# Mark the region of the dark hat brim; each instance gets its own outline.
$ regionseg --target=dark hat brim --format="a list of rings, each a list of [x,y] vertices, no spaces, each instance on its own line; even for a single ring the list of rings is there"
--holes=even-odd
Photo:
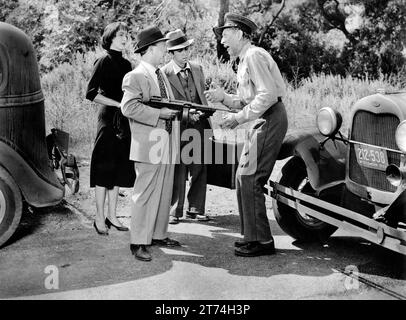
[[[213,28],[213,32],[218,36],[222,36],[222,31],[227,28],[237,28],[248,34],[252,34],[256,29],[257,31],[257,25],[251,20],[241,15],[229,13],[225,15],[225,25]],[[229,21],[235,25],[227,25]]]
[[[150,46],[159,42],[165,41],[169,40],[165,37],[158,39],[146,44],[141,47],[138,47],[134,49],[135,54],[136,53],[139,53],[144,50],[145,50]]]
[[[215,27],[213,28],[213,32],[216,34],[214,35],[221,36],[224,29],[231,28],[240,28],[237,26],[223,26],[219,27]]]

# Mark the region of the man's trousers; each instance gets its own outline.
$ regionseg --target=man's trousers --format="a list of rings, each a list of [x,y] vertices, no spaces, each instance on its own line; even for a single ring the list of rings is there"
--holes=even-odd
[[[268,241],[272,239],[270,227],[266,212],[264,191],[264,187],[271,174],[284,138],[287,131],[287,117],[285,107],[282,102],[277,102],[266,111],[259,122],[252,129],[248,138],[245,142],[236,175],[236,188],[239,212],[241,223],[241,233],[244,237],[244,241]]]
[[[133,190],[131,205],[131,244],[141,244],[150,245],[152,239],[163,239],[167,237],[167,233],[169,218],[169,213],[172,193],[174,173],[174,164],[153,164],[136,162],[135,165],[136,178]]]

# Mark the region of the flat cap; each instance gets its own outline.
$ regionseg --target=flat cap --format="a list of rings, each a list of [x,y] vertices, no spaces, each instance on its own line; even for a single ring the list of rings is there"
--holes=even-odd
[[[225,15],[225,22],[224,26],[218,27],[214,27],[213,30],[216,35],[221,36],[222,31],[227,28],[237,28],[249,34],[253,32],[258,28],[256,24],[251,20],[241,15],[232,13],[229,13]]]

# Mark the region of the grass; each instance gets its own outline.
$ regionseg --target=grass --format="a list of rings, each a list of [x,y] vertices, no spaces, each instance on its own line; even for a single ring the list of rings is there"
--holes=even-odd
[[[70,150],[79,158],[90,158],[92,148],[96,133],[98,105],[85,99],[87,82],[90,77],[94,62],[103,52],[99,49],[85,54],[77,54],[72,64],[63,64],[53,70],[49,73],[42,76],[41,81],[45,97],[47,132],[54,126],[70,133]],[[343,116],[343,133],[348,127],[351,106],[359,99],[375,92],[380,88],[390,91],[400,90],[401,82],[393,86],[394,81],[385,77],[375,80],[354,78],[350,76],[344,77],[322,74],[314,74],[295,85],[286,82],[287,92],[284,102],[287,109],[290,129],[314,126],[317,112],[322,107],[329,106],[339,111]],[[236,85],[234,73],[229,64],[220,64],[212,57],[200,58],[195,60],[202,65],[206,78],[206,88],[213,86],[222,86],[229,92],[235,92]],[[216,130],[216,136],[220,135],[220,138],[235,139],[237,131],[228,131]],[[217,128],[224,112],[216,112],[212,118],[213,127]],[[242,139],[244,135],[243,130],[238,130],[237,139]],[[248,129],[252,124],[248,123],[240,126],[244,129]],[[133,62],[135,61],[134,57],[130,57]]]

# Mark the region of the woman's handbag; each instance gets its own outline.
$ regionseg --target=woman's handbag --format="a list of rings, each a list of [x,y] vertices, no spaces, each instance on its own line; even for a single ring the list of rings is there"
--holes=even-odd
[[[131,133],[130,129],[129,124],[128,118],[123,115],[120,109],[118,109],[113,118],[113,127],[116,134],[116,137],[121,140],[125,138],[130,137]]]

